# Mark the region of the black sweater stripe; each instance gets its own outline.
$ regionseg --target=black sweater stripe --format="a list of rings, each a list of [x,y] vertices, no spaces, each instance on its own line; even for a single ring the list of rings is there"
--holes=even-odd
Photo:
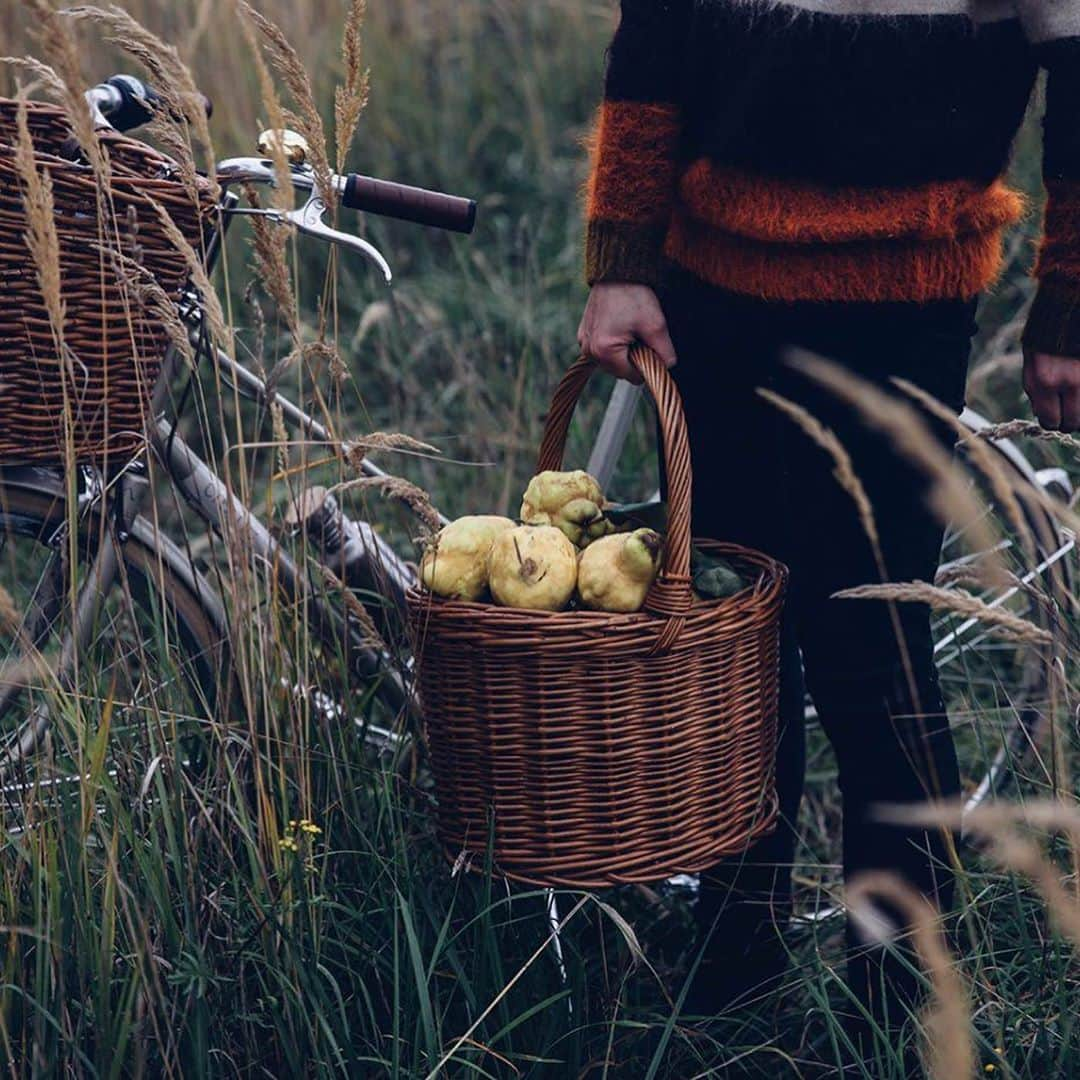
[[[719,163],[824,184],[897,186],[960,178],[991,180],[1002,172],[1033,86],[1037,65],[1017,20],[976,26],[964,16],[910,16],[857,20],[779,8],[759,8],[735,3],[702,7],[688,42],[688,91],[685,97],[687,143]]]
[[[685,102],[693,89],[685,81],[685,58],[694,0],[623,0],[621,21],[609,49],[604,97],[612,101]]]
[[[1039,59],[1050,72],[1047,82],[1047,102],[1044,123],[1044,171],[1047,179],[1080,181],[1080,36],[1046,44],[1038,50]]]

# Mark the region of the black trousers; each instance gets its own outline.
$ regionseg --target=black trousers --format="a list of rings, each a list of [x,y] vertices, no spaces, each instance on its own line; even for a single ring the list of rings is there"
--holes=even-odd
[[[898,605],[908,660],[906,664],[885,602],[832,598],[842,588],[882,580],[873,551],[850,498],[833,476],[834,462],[789,419],[755,393],[763,385],[799,403],[838,434],[871,500],[889,580],[934,580],[944,530],[926,507],[927,480],[860,413],[784,363],[789,345],[808,349],[899,395],[888,378],[903,375],[958,412],[962,407],[976,303],[946,300],[927,304],[776,304],[733,296],[676,271],[659,293],[679,361],[674,371],[685,404],[693,454],[695,534],[735,541],[767,552],[787,564],[792,575],[783,633],[778,780],[782,822],[774,834],[703,876],[697,920],[708,943],[687,1010],[714,1014],[780,975],[785,960],[779,933],[788,920],[798,812],[805,768],[804,693],[808,690],[837,759],[843,804],[843,859],[845,876],[867,869],[894,870],[946,910],[952,902],[948,839],[940,833],[907,829],[875,821],[874,805],[953,797],[959,790],[957,761],[935,672],[928,610],[922,605]],[[849,927],[848,984],[880,1023],[892,1028],[917,998],[917,982],[898,960],[855,940]],[[924,414],[937,438],[953,446],[955,434]]]

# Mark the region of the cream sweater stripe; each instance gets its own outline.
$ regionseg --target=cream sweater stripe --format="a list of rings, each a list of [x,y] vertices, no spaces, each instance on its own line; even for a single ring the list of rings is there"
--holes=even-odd
[[[1029,40],[1037,44],[1068,37],[1080,36],[1080,0],[728,0],[737,5],[783,7],[839,17],[875,17],[967,15],[980,24],[1020,17]]]

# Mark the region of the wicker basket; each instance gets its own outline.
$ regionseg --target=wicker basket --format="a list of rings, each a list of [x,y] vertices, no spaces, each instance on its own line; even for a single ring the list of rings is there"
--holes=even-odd
[[[658,356],[641,347],[631,353],[657,404],[668,480],[669,521],[664,568],[640,613],[534,612],[438,598],[421,589],[410,592],[410,622],[418,659],[419,685],[436,785],[439,833],[451,859],[472,852],[481,864],[490,845],[498,872],[534,884],[588,887],[648,881],[704,869],[772,829],[777,811],[774,780],[780,615],[787,575],[784,566],[761,554],[731,545],[695,540],[697,547],[732,560],[754,583],[728,599],[704,601],[694,597],[689,579],[691,470],[685,420],[676,386]],[[594,365],[579,359],[555,391],[537,470],[560,468],[570,416]]]
[[[137,280],[144,271],[174,300],[180,296],[188,277],[186,260],[167,236],[154,203],[164,207],[185,238],[199,251],[203,227],[214,206],[208,184],[200,181],[198,206],[179,179],[176,164],[143,143],[110,131],[99,134],[111,171],[108,199],[99,203],[93,170],[71,158],[72,132],[62,109],[35,101],[25,104],[37,171],[50,176],[59,246],[65,358],[62,363],[28,243],[23,188],[15,163],[18,104],[0,98],[0,462],[43,462],[71,460],[100,462],[107,457],[120,463],[143,445],[150,396],[168,340],[166,329]]]

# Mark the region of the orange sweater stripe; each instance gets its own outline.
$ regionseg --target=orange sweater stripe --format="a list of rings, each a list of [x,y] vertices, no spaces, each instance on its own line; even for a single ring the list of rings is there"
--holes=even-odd
[[[1051,275],[1072,279],[1075,284],[1080,285],[1080,182],[1048,179],[1046,183],[1047,195],[1047,215],[1055,220],[1057,227],[1052,232],[1047,232],[1041,246],[1035,274],[1040,278]]]
[[[995,231],[1017,222],[1024,213],[1024,197],[1000,181],[987,185],[968,180],[937,181],[909,188],[827,187],[791,180],[759,176],[720,166],[703,157],[691,165],[679,180],[679,199],[690,215],[734,235],[765,242],[804,244],[827,244],[877,239],[886,240],[905,238],[950,239],[974,233]]]
[[[676,148],[680,131],[680,109],[674,105],[606,100],[598,110],[590,139],[590,172],[586,194],[586,212],[589,220],[621,221],[643,224],[667,219],[678,171]]]
[[[973,297],[995,281],[1002,268],[1002,228],[947,239],[918,237],[884,243],[879,241],[853,242],[830,246],[768,242],[737,236],[693,217],[676,206],[664,245],[664,255],[704,280],[725,289],[773,301],[922,302],[936,299]]]

